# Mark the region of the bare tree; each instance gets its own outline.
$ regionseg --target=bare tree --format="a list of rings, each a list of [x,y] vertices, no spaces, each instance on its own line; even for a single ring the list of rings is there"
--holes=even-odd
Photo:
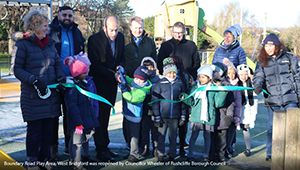
[[[279,37],[285,44],[289,52],[290,50],[293,54],[298,56],[299,58],[300,56],[300,27],[296,26],[294,26],[294,27],[286,29],[281,32],[280,33]]]

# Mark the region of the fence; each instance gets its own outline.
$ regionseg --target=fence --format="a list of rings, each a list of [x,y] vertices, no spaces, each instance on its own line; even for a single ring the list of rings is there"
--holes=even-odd
[[[287,111],[274,111],[273,124],[272,147],[272,155],[271,170],[282,170],[284,169],[289,170],[300,169],[300,109],[296,108],[288,108]]]

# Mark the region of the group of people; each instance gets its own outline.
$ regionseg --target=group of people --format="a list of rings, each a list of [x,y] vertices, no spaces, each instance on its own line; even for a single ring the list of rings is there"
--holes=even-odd
[[[123,136],[130,151],[124,158],[131,162],[138,162],[140,157],[150,156],[150,140],[154,149],[152,153],[160,162],[165,161],[165,137],[168,129],[170,146],[167,152],[170,162],[176,158],[176,139],[178,133],[180,146],[179,155],[184,158],[186,154],[184,147],[189,144],[187,161],[195,161],[194,150],[199,131],[203,131],[204,143],[204,154],[203,161],[225,161],[225,157],[231,158],[234,151],[236,129],[242,129],[246,145],[245,156],[251,156],[250,128],[254,128],[258,103],[257,95],[264,89],[270,94],[264,96],[269,118],[267,137],[267,161],[271,161],[273,111],[290,107],[297,107],[300,84],[298,60],[294,55],[287,53],[284,46],[275,34],[271,34],[266,37],[261,48],[255,72],[247,66],[245,52],[236,38],[242,33],[242,28],[237,24],[226,29],[223,34],[224,40],[216,50],[211,65],[200,66],[200,58],[195,43],[185,38],[185,27],[183,23],[177,22],[173,25],[172,32],[173,37],[162,44],[157,55],[155,43],[145,32],[142,17],[133,17],[130,22],[130,43],[125,44],[124,35],[120,33],[118,20],[112,16],[106,17],[101,31],[89,37],[88,42],[88,50],[85,54],[84,39],[74,20],[74,14],[72,8],[65,6],[59,8],[59,13],[49,26],[47,16],[37,10],[30,10],[23,20],[25,33],[19,32],[15,34],[16,43],[13,49],[12,69],[15,75],[21,82],[21,106],[23,118],[27,125],[26,148],[28,162],[58,160],[58,121],[62,110],[65,141],[64,154],[70,155],[70,161],[95,161],[89,154],[88,140],[93,136],[98,159],[107,162],[112,162],[120,155],[107,148],[110,142],[109,138],[108,127],[111,110],[111,106],[93,99],[88,93],[81,93],[82,90],[100,95],[114,105],[118,88],[122,91]],[[209,90],[219,86],[233,86],[230,90]],[[186,137],[189,120],[192,133],[188,143]],[[232,90],[238,86],[256,88],[248,90]],[[50,168],[45,166],[29,166],[28,169]],[[74,169],[85,169],[79,163]],[[52,84],[57,84],[55,88],[48,88]],[[73,84],[66,87],[62,83]],[[81,157],[81,147],[84,153]]]

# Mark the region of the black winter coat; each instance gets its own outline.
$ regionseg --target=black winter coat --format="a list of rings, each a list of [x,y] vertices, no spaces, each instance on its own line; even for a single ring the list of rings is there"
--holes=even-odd
[[[110,46],[109,41],[105,34],[103,30],[93,35],[89,38],[88,45],[88,56],[91,62],[90,70],[89,75],[92,76],[97,89],[97,93],[101,96],[107,99],[110,103],[114,105],[116,99],[117,87],[118,83],[115,78],[116,68],[119,64],[124,67],[125,63],[124,50],[124,35],[119,32],[115,40],[115,53],[114,57]],[[104,107],[109,108],[112,107],[104,103],[99,103],[99,108]]]
[[[53,19],[53,20],[49,26],[50,30],[49,35],[54,41],[55,39],[55,46],[57,50],[59,55],[61,54],[61,45],[62,47],[61,40],[61,27],[59,24],[59,22],[57,16]],[[84,44],[85,40],[83,37],[81,32],[78,28],[78,24],[74,23],[72,27],[73,38],[74,44],[74,55],[76,55],[80,53],[82,50],[84,53]]]
[[[185,92],[185,88],[180,78],[178,76],[174,81],[174,83],[169,82],[165,77],[158,81],[154,88],[151,101],[154,101],[158,99],[164,99],[168,100],[177,101],[179,100],[179,95],[184,92]],[[165,119],[169,119],[171,118],[176,119],[180,119],[182,115],[186,115],[185,104],[182,102],[177,103],[173,103],[162,101],[157,101],[159,102],[155,102],[152,104],[152,108],[154,116],[161,116],[161,118]]]
[[[67,117],[68,123],[68,128],[71,130],[75,130],[76,126],[78,126],[83,125],[84,129],[88,130],[99,126],[99,123],[95,114],[95,111],[92,105],[91,100],[90,98],[82,94],[74,87],[70,88],[67,88],[66,92],[65,93],[65,101],[67,109],[67,113],[68,119]],[[72,82],[80,87],[84,90],[88,91],[88,86],[90,85],[81,81],[77,82],[73,80],[73,82]]]
[[[298,103],[298,97],[300,97],[300,73],[299,69],[298,61],[297,57],[291,54],[286,53],[286,50],[280,51],[279,55],[274,58],[271,56],[266,67],[262,67],[258,61],[257,63],[255,73],[254,72],[253,84],[255,88],[259,86],[262,87],[270,93],[270,96],[265,96],[265,104],[272,107],[277,106],[284,106],[291,103]],[[295,74],[292,73],[292,69],[293,70]]]
[[[48,85],[60,82],[65,82],[65,75],[62,68],[62,64],[60,60],[54,45],[54,40],[50,39],[48,43],[43,50],[36,42],[36,36],[32,35],[27,38],[22,35],[17,41],[14,47],[12,61],[13,65],[13,70],[15,75],[21,82],[21,106],[24,122],[37,120],[47,118],[53,118],[61,115],[60,99],[60,95],[55,89],[51,89],[51,96],[46,99],[42,99],[38,96],[36,91],[32,83],[37,79],[47,85]]]
[[[152,57],[155,61],[156,59],[156,48],[155,43],[153,39],[149,37],[146,36],[149,35],[145,33],[145,31],[143,32],[141,43],[140,41],[139,46],[137,46],[133,38],[133,36],[131,33],[130,43],[125,46],[124,56],[125,56],[126,61],[125,68],[124,68],[127,73],[128,76],[133,77],[134,71],[141,65],[141,61],[142,61],[144,57]]]
[[[182,59],[184,67],[187,71],[192,76],[194,80],[197,80],[197,70],[200,66],[200,58],[198,52],[197,47],[194,42],[189,40],[183,39],[178,43],[173,37],[172,39],[167,41],[163,43],[162,44],[157,57],[157,64],[160,74],[164,73],[163,72],[163,60],[168,57],[172,54],[179,56]]]

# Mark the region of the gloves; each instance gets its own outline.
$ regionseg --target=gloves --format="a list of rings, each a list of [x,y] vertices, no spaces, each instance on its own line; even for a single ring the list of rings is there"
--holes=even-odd
[[[154,119],[154,126],[158,128],[158,127],[162,127],[163,125],[163,121],[162,121],[160,116],[155,116]]]
[[[183,126],[185,122],[185,115],[181,115],[181,119],[179,121],[179,126]]]
[[[39,91],[42,96],[46,95],[47,91],[47,87],[46,84],[43,83],[37,79],[33,82],[34,89],[35,88],[37,91],[38,93]]]
[[[60,93],[64,94],[64,93],[66,89],[66,87],[60,83],[58,83],[60,84],[56,86],[56,90]]]
[[[259,86],[255,88],[254,91],[257,95],[261,93],[262,92],[262,88],[263,87]]]
[[[75,133],[78,134],[82,134],[83,132],[84,127],[81,125],[80,126],[76,126]]]

